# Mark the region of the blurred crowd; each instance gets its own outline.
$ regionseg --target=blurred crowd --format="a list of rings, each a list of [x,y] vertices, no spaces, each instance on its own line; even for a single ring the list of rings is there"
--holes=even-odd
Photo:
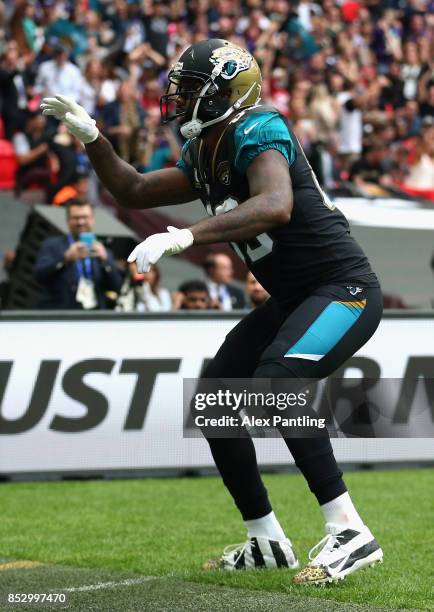
[[[314,2],[304,0],[64,0],[0,0],[0,101],[4,136],[13,143],[18,165],[18,191],[49,176],[48,201],[59,204],[88,188],[85,180],[90,172],[79,146],[59,127],[36,115],[41,96],[60,94],[72,96],[93,115],[120,155],[142,172],[175,164],[182,144],[174,127],[159,125],[159,96],[165,91],[167,69],[188,44],[207,37],[221,37],[248,48],[260,64],[263,75],[262,101],[273,104],[291,121],[321,184],[330,191],[346,184],[372,194],[399,192],[434,199],[434,2],[430,0],[325,0]]]

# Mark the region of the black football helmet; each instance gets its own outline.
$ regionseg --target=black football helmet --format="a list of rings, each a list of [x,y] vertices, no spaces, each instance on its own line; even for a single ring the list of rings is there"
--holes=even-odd
[[[260,69],[256,61],[248,51],[222,39],[207,39],[194,44],[183,52],[168,74],[169,85],[165,95],[161,96],[160,107],[163,123],[186,116],[187,110],[179,111],[176,102],[180,96],[185,100],[194,102],[192,114],[181,127],[181,132],[186,139],[198,136],[203,129],[227,118],[233,111],[254,105],[259,101],[262,81]]]

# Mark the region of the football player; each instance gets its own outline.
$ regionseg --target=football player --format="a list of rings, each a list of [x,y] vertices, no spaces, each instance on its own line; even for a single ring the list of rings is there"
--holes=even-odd
[[[197,42],[185,50],[168,74],[168,91],[161,99],[162,121],[178,120],[182,135],[187,139],[176,167],[141,175],[119,158],[84,109],[66,97],[45,98],[41,106],[44,114],[56,116],[81,141],[100,180],[121,205],[130,208],[145,208],[185,203],[200,197],[209,217],[185,229],[168,227],[166,232],[150,236],[133,250],[128,261],[136,261],[139,272],[144,272],[162,256],[180,253],[191,246],[229,241],[272,298],[251,312],[231,331],[204,373],[205,378],[321,379],[330,375],[364,345],[376,330],[382,316],[382,297],[379,283],[363,251],[350,234],[348,223],[321,189],[301,147],[285,119],[273,108],[260,104],[261,74],[257,63],[248,51],[220,38]],[[382,550],[354,506],[336,462],[328,435],[308,437],[285,437],[285,442],[321,509],[325,522],[325,536],[310,552],[310,563],[293,578],[297,584],[320,583],[342,579],[356,570],[382,560]],[[206,565],[231,570],[260,567],[299,567],[290,542],[273,511],[257,465],[253,440],[247,437],[207,439],[217,467],[244,520],[248,536],[244,544],[226,549],[221,558]]]

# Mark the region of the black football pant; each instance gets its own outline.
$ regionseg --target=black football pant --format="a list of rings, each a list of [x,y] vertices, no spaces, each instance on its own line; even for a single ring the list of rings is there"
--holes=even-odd
[[[343,364],[366,343],[378,327],[382,313],[382,296],[380,288],[366,288],[329,285],[319,288],[301,300],[278,304],[272,297],[262,306],[248,314],[228,335],[214,358],[204,371],[203,378],[244,378],[291,379],[291,385],[301,388],[304,379],[321,379],[327,377]],[[260,518],[271,511],[268,495],[259,473],[254,446],[246,431],[242,437],[228,438],[207,438],[216,465],[244,520]],[[324,428],[324,435],[312,437],[284,437],[285,442],[297,465],[320,504],[326,503],[346,491],[341,472],[336,462],[328,434]]]

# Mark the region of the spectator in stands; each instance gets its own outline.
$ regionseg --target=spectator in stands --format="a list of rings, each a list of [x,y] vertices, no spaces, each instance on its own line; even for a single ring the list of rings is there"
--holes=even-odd
[[[317,137],[321,142],[329,142],[335,134],[339,119],[340,109],[338,101],[328,93],[326,86],[321,84],[312,89],[310,96],[310,100],[308,110],[310,117],[315,121]]]
[[[32,58],[36,49],[36,23],[34,22],[34,18],[36,10],[35,3],[23,1],[16,3],[15,10],[12,16],[10,24],[10,31],[13,38],[18,44],[19,50],[21,56],[29,56]]]
[[[17,175],[16,190],[17,194],[32,185],[36,185],[44,189],[47,203],[51,202],[53,196],[58,190],[72,179],[75,169],[75,153],[70,143],[72,139],[68,138],[66,144],[62,144],[61,137],[47,123],[46,118],[37,111],[28,113],[24,131],[16,133],[13,138],[13,143],[19,168]]]
[[[132,79],[137,80],[141,72],[144,65],[148,68],[152,68],[159,69],[164,67],[166,63],[165,57],[152,48],[149,42],[144,42],[133,50],[128,56],[128,63],[129,69]]]
[[[138,157],[138,138],[140,129],[143,127],[144,117],[144,111],[136,99],[135,93],[130,82],[124,81],[118,88],[116,100],[102,107],[100,111],[103,132],[112,143],[118,154],[125,160],[132,163],[137,161]]]
[[[82,88],[80,94],[80,99],[82,105],[90,115],[94,116],[97,107],[100,102],[103,104],[109,102],[109,100],[102,101],[101,91],[102,89],[104,72],[102,62],[98,59],[90,58],[87,63],[84,72],[84,77],[82,81]]]
[[[388,66],[388,71],[386,75],[387,83],[382,90],[380,98],[380,107],[391,113],[395,110],[403,106],[405,99],[403,93],[404,84],[400,77],[400,64],[398,61],[394,61]]]
[[[266,302],[270,296],[266,290],[262,286],[251,272],[248,272],[246,279],[245,287],[245,291],[250,303],[248,304],[252,308],[256,308]]]
[[[6,139],[11,139],[16,131],[24,128],[26,117],[26,112],[28,101],[28,89],[30,82],[30,78],[24,62],[19,53],[19,48],[17,42],[12,40],[6,44],[6,48],[4,53],[0,59],[0,108],[4,123],[4,130]]]
[[[420,113],[422,118],[429,117],[434,118],[434,79],[426,82],[424,89],[422,89],[421,96],[422,103],[420,105]],[[428,76],[430,74],[427,72]]]
[[[57,41],[52,48],[52,59],[42,62],[39,67],[36,78],[35,87],[36,91],[43,97],[49,97],[57,95],[63,95],[71,97],[78,102],[81,102],[81,93],[83,89],[83,77],[78,67],[69,60],[70,51],[70,47]]]
[[[426,117],[423,122],[422,130],[417,142],[414,162],[410,165],[408,175],[405,180],[405,185],[409,190],[419,194],[423,197],[428,197],[434,200],[434,123],[430,117]]]
[[[423,67],[419,55],[417,44],[411,41],[407,41],[404,46],[404,56],[401,68],[401,78],[404,84],[403,93],[405,100],[415,100],[417,93],[417,86],[418,80],[422,73]]]
[[[70,182],[66,185],[60,188],[53,196],[52,203],[55,206],[61,206],[70,200],[77,197],[82,197],[87,198],[89,190],[89,173],[86,171],[77,171],[72,177]]]
[[[363,151],[363,157],[355,161],[351,166],[349,179],[355,183],[358,187],[363,187],[367,184],[380,184],[385,173],[384,160],[387,153],[385,149],[386,143],[379,141],[371,146],[366,146]]]
[[[145,4],[144,20],[146,35],[150,48],[162,56],[167,58],[167,48],[169,40],[168,35],[168,30],[169,22],[171,19],[168,3],[161,0],[154,0]]]
[[[141,274],[137,272],[137,267],[135,262],[128,264],[127,277],[123,284],[116,306],[116,311],[127,312],[135,311],[142,312],[167,312],[171,310],[172,306],[171,296],[169,290],[160,286],[160,273],[157,265],[152,265],[149,272]]]
[[[407,126],[407,136],[412,137],[417,137],[420,133],[422,125],[422,121],[421,117],[419,113],[419,106],[417,100],[407,100],[404,104],[401,110],[401,116],[406,120]]]
[[[160,97],[164,92],[157,79],[145,81],[144,86],[142,101],[142,106],[147,113],[150,109],[155,109],[160,111]]]
[[[246,302],[244,292],[230,282],[233,280],[233,265],[229,256],[223,253],[216,253],[208,255],[204,263],[204,268],[207,279],[206,283],[211,299],[218,302],[222,310],[227,311],[245,308]]]
[[[116,100],[117,91],[121,82],[119,75],[117,75],[114,65],[108,61],[104,61],[102,64],[102,85],[101,83],[99,106],[103,106],[112,102]]]
[[[360,93],[354,85],[342,89],[338,94],[337,99],[340,105],[339,146],[339,152],[349,164],[359,157],[362,152],[363,120],[363,111],[377,104],[382,90],[382,86],[386,84],[386,79],[383,77],[374,80],[367,84]]]
[[[92,205],[85,199],[76,198],[69,201],[66,205],[67,222],[69,230],[68,236],[59,236],[46,239],[42,244],[35,263],[34,272],[36,278],[43,286],[40,308],[49,309],[83,309],[88,310],[107,308],[107,299],[105,293],[109,291],[119,293],[121,286],[121,276],[117,269],[111,252],[98,240],[93,240],[94,218]],[[86,243],[84,233],[88,234]]]
[[[17,175],[17,183],[16,192],[18,194],[32,184],[36,183],[41,187],[50,184],[51,172],[49,161],[50,138],[46,125],[46,118],[39,112],[27,113],[24,130],[15,134],[13,138],[13,143],[19,169]]]
[[[218,305],[212,302],[207,286],[203,281],[197,280],[191,280],[183,283],[179,286],[178,291],[174,293],[173,300],[173,310],[195,310],[218,309]]]
[[[155,108],[149,108],[145,123],[145,128],[143,149],[138,170],[144,173],[163,168],[170,164],[174,165],[181,155],[181,149],[177,140],[170,126],[160,126],[160,110]]]

